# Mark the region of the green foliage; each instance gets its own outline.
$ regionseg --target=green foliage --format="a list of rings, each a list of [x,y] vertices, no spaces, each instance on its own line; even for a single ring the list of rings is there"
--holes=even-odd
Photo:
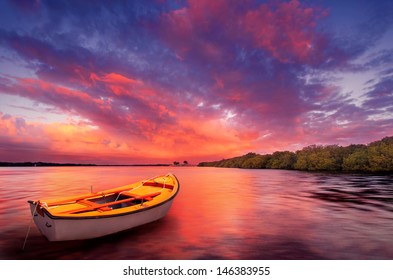
[[[343,160],[342,169],[346,171],[368,171],[369,169],[368,159],[367,146],[365,145],[351,145],[343,149],[345,149],[345,154],[343,158]]]
[[[367,151],[368,152],[369,166],[371,172],[382,171],[393,171],[393,137],[386,137],[380,141],[374,142],[369,145]]]
[[[242,168],[244,163],[249,160],[254,158],[257,155],[254,153],[249,153],[243,156],[233,158],[220,161],[217,166],[219,167],[238,168]]]
[[[368,145],[352,145],[345,147],[334,145],[323,146],[319,145],[312,145],[304,148],[295,153],[287,151],[274,152],[273,154],[261,155],[253,153],[249,153],[243,156],[212,162],[201,162],[198,166],[222,167],[233,168],[263,169],[265,168],[274,169],[291,169],[311,171],[338,171],[381,172],[393,172],[393,137],[386,137],[379,141],[373,142]]]
[[[296,161],[296,157],[295,153],[287,151],[283,151],[285,152],[274,152],[271,157],[267,165],[267,168],[276,169],[294,169],[294,165]]]
[[[251,157],[244,161],[242,165],[242,168],[253,169],[263,169],[267,168],[268,163],[271,157],[270,155],[256,155],[253,157]]]
[[[343,170],[350,171],[370,171],[370,167],[368,153],[367,147],[363,149],[359,149],[354,151],[346,157],[344,158],[343,163]]]
[[[209,167],[216,167],[237,168],[247,168],[251,169],[260,168],[265,168],[266,166],[267,156],[264,156],[253,153],[248,153],[246,155],[229,159],[224,159],[219,161],[209,162],[202,162],[198,164],[198,166]]]
[[[343,152],[344,148],[336,145],[322,146],[313,145],[305,148],[300,151],[297,151],[296,156],[297,157],[295,165],[294,164],[295,169],[301,170],[318,171],[322,170],[333,171],[337,171],[342,169],[343,156]]]

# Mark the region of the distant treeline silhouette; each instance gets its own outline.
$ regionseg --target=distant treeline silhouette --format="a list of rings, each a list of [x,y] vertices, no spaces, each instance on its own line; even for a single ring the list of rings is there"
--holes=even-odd
[[[0,162],[0,166],[7,167],[5,166],[15,167],[20,166],[24,167],[37,166],[97,166],[94,164],[85,164],[67,163],[59,163],[41,162]]]
[[[319,145],[312,145],[295,152],[285,151],[277,151],[272,154],[260,155],[255,153],[251,153],[238,157],[211,162],[201,162],[197,166],[208,167],[245,168],[252,169],[282,169],[312,171],[340,171],[363,172],[393,172],[393,137],[386,137],[379,141],[373,142],[367,145],[351,145],[344,147],[337,145],[329,145],[325,146]]]
[[[88,164],[68,163],[60,163],[40,162],[0,162],[0,167],[35,167],[66,166],[170,166],[170,164]]]

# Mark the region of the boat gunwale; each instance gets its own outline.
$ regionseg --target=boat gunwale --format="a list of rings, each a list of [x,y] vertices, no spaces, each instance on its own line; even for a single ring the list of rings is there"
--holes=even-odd
[[[180,189],[180,184],[177,178],[174,174],[170,174],[175,178],[177,184],[177,188],[175,193],[167,199],[157,204],[136,210],[134,208],[133,210],[121,213],[110,214],[106,214],[90,216],[63,216],[53,215],[44,207],[43,206],[41,210],[51,219],[58,220],[56,219],[63,220],[74,220],[95,219],[99,219],[112,218],[121,216],[130,215],[150,210],[163,205],[172,201],[177,195]],[[30,204],[37,205],[37,201],[28,200],[29,205]]]

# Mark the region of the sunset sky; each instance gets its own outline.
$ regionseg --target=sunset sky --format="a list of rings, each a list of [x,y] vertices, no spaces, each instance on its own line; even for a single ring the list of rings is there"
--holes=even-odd
[[[0,161],[41,161],[109,164],[164,163],[187,160],[191,163],[227,158],[253,152],[262,154],[286,150],[295,151],[312,144],[363,144],[393,135],[393,1],[336,0],[332,1],[259,1],[255,0],[233,1],[212,0],[168,1],[159,0],[145,1],[19,1],[0,1]]]

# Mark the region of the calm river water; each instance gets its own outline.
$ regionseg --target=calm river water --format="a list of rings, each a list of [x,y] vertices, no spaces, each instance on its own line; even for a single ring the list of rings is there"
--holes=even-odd
[[[278,259],[393,259],[393,176],[381,176],[317,173],[275,170],[252,170],[186,167],[19,167],[15,168],[0,168],[0,259],[113,259],[117,260],[126,259]],[[47,242],[33,223],[24,252],[22,248],[31,217],[27,199],[54,198],[90,191],[90,187],[97,191],[168,173],[173,172],[180,180],[181,188],[168,215],[162,220],[111,236],[86,241]]]

